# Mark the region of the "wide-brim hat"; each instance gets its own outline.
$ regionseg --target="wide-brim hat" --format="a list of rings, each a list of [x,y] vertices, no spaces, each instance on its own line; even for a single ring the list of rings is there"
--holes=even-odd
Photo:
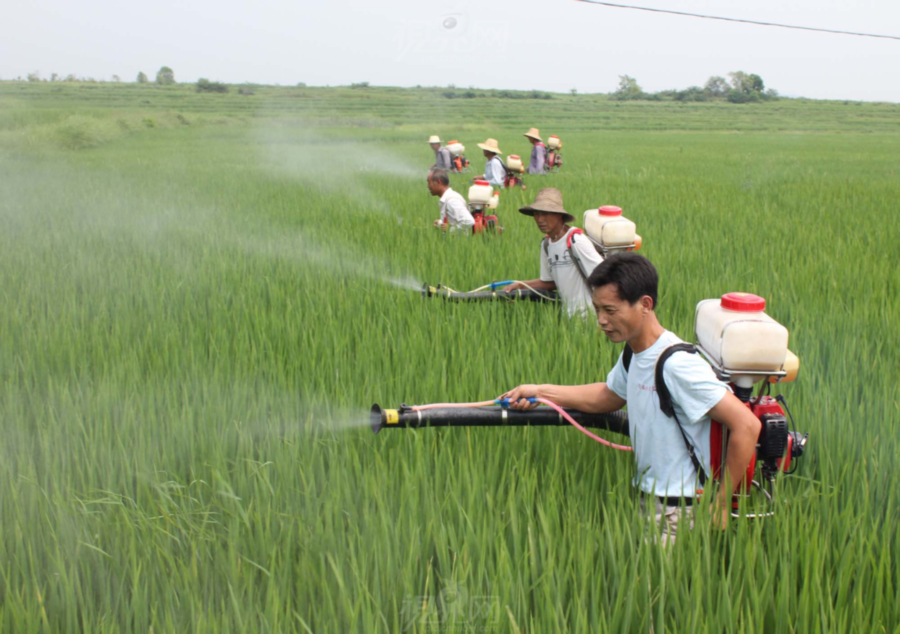
[[[533,217],[535,211],[539,211],[547,213],[555,213],[563,215],[566,222],[573,222],[575,217],[565,211],[561,192],[555,188],[543,188],[537,194],[534,203],[525,207],[520,208],[519,212],[525,215]]]
[[[437,143],[440,144],[441,142],[439,136],[435,135],[431,135],[429,138],[428,143],[431,144]]]
[[[484,143],[477,144],[480,149],[491,152],[495,154],[502,154],[499,148],[497,140],[492,138],[488,138]]]
[[[524,136],[535,139],[541,142],[543,141],[539,134],[539,130],[536,128],[531,128],[528,132],[524,134]]]

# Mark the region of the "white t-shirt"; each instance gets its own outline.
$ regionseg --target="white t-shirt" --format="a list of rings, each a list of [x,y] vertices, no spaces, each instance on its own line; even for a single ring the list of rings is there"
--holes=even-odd
[[[677,424],[673,418],[669,418],[661,411],[655,383],[655,368],[658,357],[666,348],[683,341],[671,332],[665,331],[653,345],[643,352],[634,354],[627,374],[624,369],[622,355],[607,377],[608,388],[627,401],[630,436],[637,465],[637,475],[633,483],[642,491],[652,495],[670,497],[694,497],[698,483],[698,477]],[[710,476],[710,418],[706,415],[731,389],[717,379],[711,367],[697,354],[677,352],[668,359],[664,368],[664,381],[671,395],[674,409],[706,473]]]
[[[567,236],[576,229],[573,227],[561,238],[556,242],[550,241],[546,253],[542,241],[541,246],[541,261],[540,280],[546,282],[555,282],[559,295],[565,304],[569,317],[579,314],[585,317],[593,317],[594,313],[590,291],[575,262],[571,259],[567,246]],[[573,240],[573,249],[581,259],[588,276],[603,259],[584,235],[576,235]]]
[[[440,220],[442,224],[445,219],[448,219],[448,223],[451,230],[467,229],[473,227],[475,222],[462,195],[448,187],[440,199]]]

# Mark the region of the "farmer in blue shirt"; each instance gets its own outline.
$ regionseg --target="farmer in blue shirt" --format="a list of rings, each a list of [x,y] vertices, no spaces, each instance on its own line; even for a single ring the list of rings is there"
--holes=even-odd
[[[478,178],[489,181],[492,186],[499,188],[504,187],[506,171],[502,161],[498,156],[502,153],[499,148],[497,140],[489,137],[484,143],[477,144],[482,151],[487,161],[484,175]]]
[[[663,524],[663,543],[674,541],[680,520],[693,526],[692,504],[698,492],[699,468],[710,476],[710,424],[712,419],[722,423],[730,431],[722,482],[712,510],[724,528],[732,508],[732,495],[739,487],[755,450],[761,424],[751,412],[695,353],[675,352],[664,365],[663,378],[670,392],[678,423],[661,411],[655,383],[655,364],[662,352],[683,340],[661,326],[656,316],[658,277],[655,267],[643,256],[630,252],[613,254],[596,267],[589,277],[599,327],[613,343],[627,342],[633,352],[629,368],[625,369],[622,354],[604,383],[576,386],[522,385],[505,394],[514,404],[515,409],[530,409],[536,406],[522,399],[540,397],[583,412],[600,413],[617,411],[628,404],[629,427],[637,468],[634,483],[640,491],[642,509],[653,508],[657,523]],[[688,448],[688,441],[699,464],[697,468]]]

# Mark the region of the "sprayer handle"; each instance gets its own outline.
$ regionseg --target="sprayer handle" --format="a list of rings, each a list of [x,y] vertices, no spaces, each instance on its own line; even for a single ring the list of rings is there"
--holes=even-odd
[[[503,409],[509,408],[512,402],[507,398],[500,398],[495,400],[495,404],[500,405]],[[530,403],[537,403],[538,401],[536,397],[530,397],[528,398],[524,399]]]

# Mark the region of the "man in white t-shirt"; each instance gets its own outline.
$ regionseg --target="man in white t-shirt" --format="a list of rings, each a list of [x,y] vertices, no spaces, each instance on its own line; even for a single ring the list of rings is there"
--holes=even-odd
[[[460,231],[470,234],[475,224],[474,218],[469,210],[466,202],[462,195],[454,191],[449,185],[449,177],[446,171],[436,169],[429,172],[427,179],[427,185],[432,196],[440,197],[440,217],[433,222],[436,227],[446,226],[452,231]]]
[[[507,287],[507,292],[529,287],[539,290],[556,290],[564,304],[570,317],[577,315],[594,319],[588,276],[602,260],[601,256],[579,229],[567,225],[575,218],[564,210],[561,191],[554,188],[544,188],[539,191],[533,204],[519,209],[521,214],[533,216],[539,229],[547,237],[541,242],[540,263],[540,278],[523,282],[517,282]]]
[[[611,255],[593,271],[589,278],[599,326],[612,343],[626,342],[634,354],[626,371],[622,354],[604,383],[577,386],[521,385],[503,396],[514,402],[515,409],[529,409],[535,406],[521,399],[540,397],[583,412],[600,413],[616,411],[628,404],[629,426],[637,467],[634,483],[640,491],[642,508],[655,508],[656,521],[664,523],[664,543],[674,540],[679,519],[693,525],[691,506],[701,484],[710,473],[710,420],[715,419],[730,431],[722,482],[712,509],[724,528],[732,508],[732,495],[739,487],[755,450],[761,425],[751,411],[733,395],[727,385],[718,380],[708,365],[696,354],[681,351],[673,353],[663,367],[663,379],[670,393],[675,417],[667,417],[661,409],[655,378],[656,362],[662,352],[682,340],[661,326],[656,317],[658,275],[650,261],[636,253],[624,252]]]

